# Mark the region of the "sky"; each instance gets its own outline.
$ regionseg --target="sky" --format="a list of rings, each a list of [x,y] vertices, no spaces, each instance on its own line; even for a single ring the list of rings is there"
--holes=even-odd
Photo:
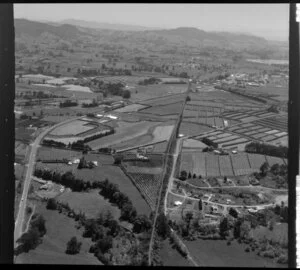
[[[289,13],[289,4],[151,4],[147,4],[14,4],[14,14],[15,18],[24,18],[37,21],[44,20],[56,22],[67,19],[76,19],[109,23],[114,23],[134,25],[163,28],[194,27],[207,31],[217,31],[240,32],[252,34],[265,37],[266,39],[288,41]]]

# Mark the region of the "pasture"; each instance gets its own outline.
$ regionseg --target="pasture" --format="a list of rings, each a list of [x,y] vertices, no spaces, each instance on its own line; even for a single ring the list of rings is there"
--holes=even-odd
[[[192,256],[200,266],[215,267],[280,267],[270,259],[259,257],[256,253],[251,251],[247,253],[243,250],[246,248],[246,244],[240,244],[235,241],[233,241],[229,247],[226,240],[206,240],[198,239],[194,241],[184,241]]]
[[[199,135],[202,133],[208,132],[213,130],[213,129],[207,126],[194,123],[192,123],[185,121],[185,119],[181,122],[180,126],[179,131],[180,134],[184,134],[186,136],[194,136]]]
[[[103,211],[108,210],[112,213],[115,219],[118,219],[120,216],[120,209],[110,203],[99,194],[99,190],[93,190],[89,192],[71,192],[73,191],[67,192],[67,191],[56,197],[56,200],[61,202],[66,203],[73,209],[77,212],[84,212],[87,218],[97,218],[98,214]]]
[[[53,135],[59,136],[76,135],[83,133],[96,127],[95,125],[92,125],[87,122],[78,120],[76,120],[63,125],[58,127],[51,131],[50,134]]]
[[[16,263],[20,264],[24,263],[29,264],[71,264],[86,265],[90,264],[97,265],[102,265],[102,263],[92,254],[88,252],[92,243],[91,239],[81,237],[83,230],[75,228],[76,224],[75,220],[65,215],[53,210],[47,210],[44,203],[37,202],[36,212],[43,215],[46,221],[45,226],[46,224],[47,231],[42,239],[42,243],[34,250],[31,250],[27,253],[20,254],[16,259]],[[67,242],[75,235],[82,244],[80,253],[76,255],[69,255],[65,253]]]
[[[148,122],[144,121],[142,122],[135,123],[123,122],[118,122],[118,127],[115,129],[116,133],[111,135],[100,138],[87,143],[92,149],[97,149],[101,147],[107,147],[111,145],[115,145],[119,143],[123,143],[124,142],[143,135],[147,134],[148,130],[152,127],[160,123],[158,122]]]
[[[49,168],[49,169],[64,173],[65,172],[70,171],[78,178],[84,181],[88,181],[92,182],[97,181],[102,181],[106,179],[113,183],[118,184],[120,191],[124,193],[130,197],[138,213],[148,215],[150,211],[149,207],[137,189],[130,180],[123,172],[119,167],[113,165],[113,158],[108,155],[100,155],[90,154],[86,156],[86,161],[98,161],[98,167],[91,169],[77,169],[77,164],[69,165],[64,164],[42,163],[37,162],[36,167],[39,168]]]

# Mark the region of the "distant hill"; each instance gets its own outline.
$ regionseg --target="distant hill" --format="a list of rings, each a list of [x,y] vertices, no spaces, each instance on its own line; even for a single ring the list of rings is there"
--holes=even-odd
[[[59,23],[65,24],[69,24],[86,28],[106,29],[110,30],[129,31],[139,31],[150,30],[159,29],[159,28],[139,26],[137,25],[117,24],[100,22],[90,21],[81,20],[71,19],[67,19],[62,21]]]
[[[27,20],[28,19],[16,19],[14,20],[15,32],[16,36],[20,36],[22,34],[29,35],[27,36],[37,37],[46,32],[57,36],[64,39],[70,39],[78,37],[80,35],[84,34],[84,32],[80,31],[77,27],[69,24],[64,24],[57,26],[39,22]]]
[[[60,24],[31,21],[26,19],[15,19],[15,28],[16,38],[22,38],[17,42],[30,42],[34,37],[36,41],[40,37],[43,42],[50,42],[58,37],[62,40],[70,42],[75,39],[82,40],[90,40],[96,44],[111,44],[123,46],[131,49],[136,48],[145,52],[146,51],[169,53],[178,53],[196,51],[217,50],[222,51],[227,50],[232,51],[232,53],[244,51],[253,55],[260,56],[274,57],[276,51],[280,51],[280,54],[286,54],[288,48],[285,44],[268,41],[263,38],[248,34],[221,32],[209,32],[191,27],[181,27],[174,29],[148,29],[138,30],[140,26],[133,26],[80,21],[78,20],[65,20]],[[45,40],[44,36],[47,36],[47,40]],[[26,36],[27,41],[23,40]]]

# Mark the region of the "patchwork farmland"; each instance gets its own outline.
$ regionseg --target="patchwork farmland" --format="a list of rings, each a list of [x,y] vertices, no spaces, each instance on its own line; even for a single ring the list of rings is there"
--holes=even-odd
[[[241,176],[250,174],[254,172],[258,172],[262,164],[266,162],[271,166],[276,163],[282,164],[286,164],[287,160],[285,159],[273,157],[257,154],[252,154],[248,153],[240,152],[236,154],[222,155],[218,155],[213,153],[197,151],[187,151],[183,148],[181,153],[180,166],[179,172],[184,171],[193,175],[195,174],[197,178],[201,175],[201,177],[233,176]]]

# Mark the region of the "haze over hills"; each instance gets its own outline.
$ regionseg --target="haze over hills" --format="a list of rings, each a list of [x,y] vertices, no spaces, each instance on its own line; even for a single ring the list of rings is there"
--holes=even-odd
[[[37,38],[44,33],[56,36],[63,40],[68,41],[84,37],[89,37],[99,44],[104,43],[109,43],[120,44],[129,48],[141,48],[154,51],[172,51],[176,53],[180,50],[186,50],[190,49],[201,50],[207,48],[214,48],[220,50],[226,49],[230,50],[252,52],[262,51],[263,53],[268,52],[284,51],[288,48],[281,43],[271,42],[263,38],[252,35],[246,34],[222,32],[210,32],[191,27],[181,27],[173,29],[145,30],[139,30],[131,28],[127,26],[107,24],[88,22],[73,20],[66,20],[64,24],[52,24],[26,20],[27,19],[15,19],[15,27],[16,37],[24,36]],[[131,29],[130,30],[104,29],[100,28],[107,26]],[[92,28],[87,26],[94,24]]]
[[[161,28],[153,27],[148,27],[136,25],[120,24],[110,23],[91,21],[80,20],[74,19],[67,19],[62,21],[58,22],[58,24],[71,24],[77,26],[88,28],[105,29],[115,30],[124,31],[135,31],[154,30],[159,29]]]

